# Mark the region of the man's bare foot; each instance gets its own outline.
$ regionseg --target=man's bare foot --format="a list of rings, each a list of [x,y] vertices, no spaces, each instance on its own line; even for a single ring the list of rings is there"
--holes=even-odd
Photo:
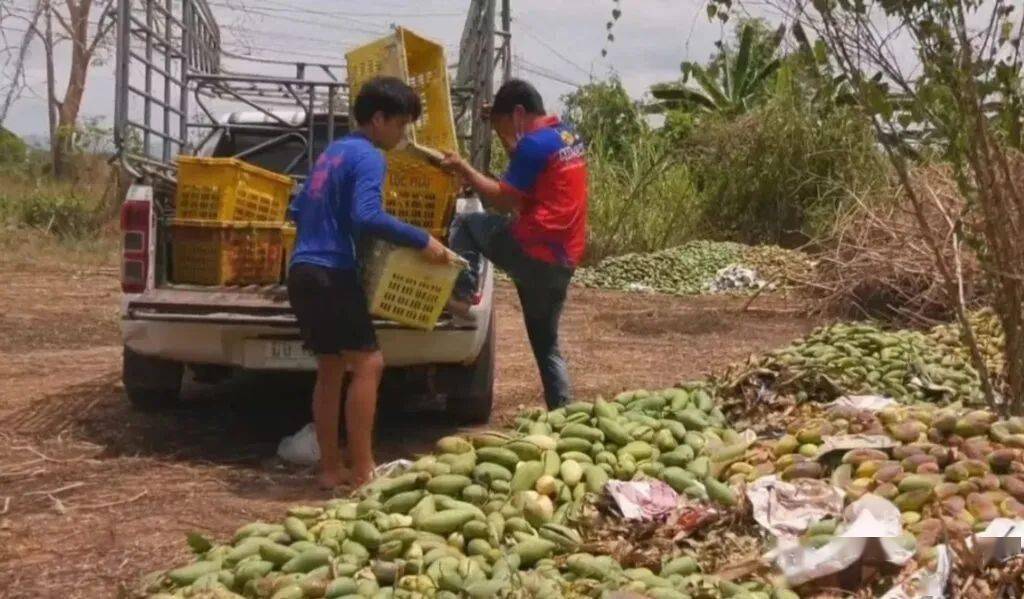
[[[353,467],[351,479],[355,488],[358,488],[370,482],[373,478],[374,471],[377,464],[371,463],[365,467]]]
[[[340,468],[336,470],[322,471],[318,476],[318,485],[323,489],[328,490],[332,490],[347,483],[351,480],[351,475],[344,469]]]

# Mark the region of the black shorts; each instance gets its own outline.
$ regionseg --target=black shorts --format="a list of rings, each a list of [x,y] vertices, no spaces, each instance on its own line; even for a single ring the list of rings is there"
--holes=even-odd
[[[297,320],[306,349],[318,355],[338,354],[343,351],[372,351],[378,349],[376,334],[368,309],[367,298],[356,270],[333,269],[309,264],[298,263],[292,266],[288,274],[288,292],[291,305]]]

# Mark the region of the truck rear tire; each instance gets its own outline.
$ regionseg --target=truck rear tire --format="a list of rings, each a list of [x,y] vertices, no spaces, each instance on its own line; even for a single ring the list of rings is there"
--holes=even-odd
[[[123,352],[123,364],[122,379],[126,394],[133,407],[142,411],[154,411],[171,407],[179,402],[184,371],[183,363],[142,355],[125,346]]]
[[[482,424],[488,422],[492,411],[493,403],[494,366],[496,335],[496,314],[492,311],[488,326],[488,332],[479,355],[471,365],[460,368],[455,374],[452,386],[447,398],[446,410],[449,416],[459,425]]]

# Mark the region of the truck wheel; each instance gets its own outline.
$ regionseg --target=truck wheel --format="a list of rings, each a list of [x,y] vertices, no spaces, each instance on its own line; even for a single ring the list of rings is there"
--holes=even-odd
[[[494,363],[496,335],[496,314],[492,311],[484,344],[478,356],[473,364],[459,369],[454,378],[453,384],[447,398],[446,413],[458,424],[483,424],[489,420],[493,404]]]
[[[184,368],[182,363],[141,355],[125,346],[123,352],[123,367],[122,378],[127,397],[135,408],[145,411],[153,411],[174,406],[180,398]]]

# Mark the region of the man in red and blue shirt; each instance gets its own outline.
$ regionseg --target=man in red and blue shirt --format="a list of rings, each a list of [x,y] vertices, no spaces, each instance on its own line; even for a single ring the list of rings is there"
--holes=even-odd
[[[512,218],[500,214],[484,213],[465,215],[453,224],[450,247],[474,263],[481,254],[510,275],[515,284],[521,302],[527,332],[540,373],[549,410],[570,402],[571,392],[567,366],[558,346],[558,326],[572,274],[582,258],[585,246],[587,203],[587,169],[583,142],[556,117],[546,115],[541,96],[531,84],[521,80],[509,80],[496,94],[490,112],[491,124],[510,157],[508,170],[499,182],[479,172],[457,155],[449,154],[444,165],[461,175],[489,207],[503,213],[516,213]],[[452,305],[455,310],[467,303],[470,290],[475,288],[476,268],[470,268],[460,278]]]

